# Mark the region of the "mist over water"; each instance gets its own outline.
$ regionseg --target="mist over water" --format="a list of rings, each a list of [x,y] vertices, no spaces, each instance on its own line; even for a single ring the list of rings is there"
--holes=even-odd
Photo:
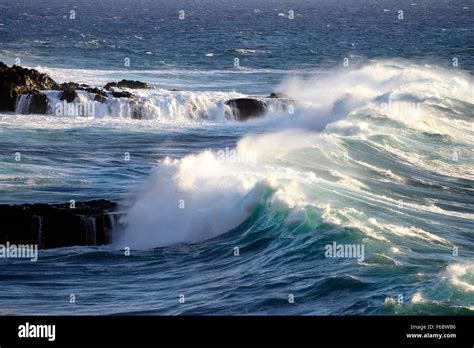
[[[107,0],[92,6],[86,1],[77,1],[77,22],[64,22],[70,7],[50,1],[47,6],[24,2],[0,6],[1,42],[0,58],[10,63],[19,55],[25,64],[50,74],[57,82],[73,81],[96,86],[124,78],[144,80],[154,88],[134,91],[144,102],[143,119],[133,120],[129,101],[117,98],[101,105],[80,92],[79,100],[94,103],[94,116],[55,115],[53,108],[43,115],[0,114],[0,203],[62,202],[102,198],[118,201],[123,216],[111,246],[40,250],[37,264],[7,259],[0,272],[0,311],[15,314],[381,314],[472,314],[474,307],[474,191],[473,127],[474,105],[471,46],[473,10],[467,2],[402,2],[406,22],[398,22],[393,2],[314,2],[174,3],[158,8],[160,1],[112,6]],[[265,117],[242,123],[226,116],[226,101],[235,97],[266,97],[272,92],[284,93],[293,108],[272,99]],[[333,245],[364,245],[364,258],[327,258],[325,248]],[[189,6],[189,27],[174,18],[181,7]],[[72,292],[81,300],[71,308],[64,299]],[[50,106],[59,102],[57,91],[48,91]],[[36,23],[38,32],[22,30],[29,21]],[[131,57],[132,67],[123,68],[123,56]],[[285,17],[293,7],[297,15],[294,22]],[[180,293],[186,294],[186,305],[176,302]],[[421,30],[424,40],[407,35]],[[241,68],[232,67],[234,57],[240,58]],[[105,8],[103,24],[95,13]],[[460,67],[452,67],[452,57],[459,57]],[[343,57],[351,58],[348,68],[341,65]],[[288,294],[295,294],[295,304],[288,304]],[[131,255],[125,258],[123,248],[131,248]],[[64,31],[52,30],[53,24],[63,26]],[[22,153],[20,164],[11,154]],[[405,303],[397,304],[401,294]]]

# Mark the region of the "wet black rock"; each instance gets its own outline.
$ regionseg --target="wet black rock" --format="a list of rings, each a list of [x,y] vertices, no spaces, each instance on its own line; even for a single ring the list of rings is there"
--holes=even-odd
[[[32,91],[34,92],[24,95],[20,95],[17,97],[17,101],[16,112],[23,114],[46,114],[48,110],[48,99],[46,95],[38,91]]]
[[[111,82],[107,83],[104,87],[104,89],[109,90],[113,88],[119,88],[140,89],[145,89],[149,88],[147,84],[143,82],[139,81],[126,80],[124,79],[118,82]]]
[[[13,244],[38,244],[39,248],[53,248],[70,246],[103,245],[112,243],[112,231],[118,226],[120,213],[117,213],[117,203],[105,200],[95,200],[83,202],[56,204],[0,205],[0,245],[9,242]]]
[[[107,101],[107,97],[105,97],[99,94],[97,94],[95,95],[93,100],[97,102],[104,103],[108,102]]]
[[[40,73],[36,70],[32,69],[28,69],[14,65],[10,67],[0,61],[0,111],[15,111],[15,107],[17,103],[17,97],[22,94],[26,94],[33,93],[39,90],[59,89],[58,84],[52,79],[48,75]]]
[[[93,100],[101,103],[105,103],[107,100],[107,92],[104,90],[96,87],[92,88],[90,87],[85,89],[86,92],[94,95],[94,99]]]
[[[61,101],[65,100],[69,103],[73,102],[77,96],[77,93],[75,89],[70,87],[66,87],[63,91],[59,93],[59,98]]]
[[[110,91],[111,90],[114,88],[118,88],[117,83],[118,82],[110,82],[106,84],[103,88]]]
[[[107,92],[99,88],[95,87],[96,88],[86,88],[85,90],[86,92],[95,94],[100,95],[104,97],[107,97]]]
[[[267,110],[267,106],[265,102],[257,99],[251,98],[238,98],[226,101],[226,105],[230,107],[232,111],[231,115],[225,115],[229,118],[233,118],[239,121],[245,121],[249,119],[263,116]]]
[[[114,91],[116,92],[112,92],[113,97],[120,98],[133,98],[134,96],[130,92],[126,91]]]
[[[65,83],[60,84],[59,88],[63,90],[67,89],[82,90],[86,90],[91,87],[85,84],[79,84],[75,82],[67,82]]]

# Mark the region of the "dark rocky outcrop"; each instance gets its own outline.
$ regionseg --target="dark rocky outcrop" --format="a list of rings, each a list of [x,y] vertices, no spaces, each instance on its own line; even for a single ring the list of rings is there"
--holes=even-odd
[[[95,87],[96,88],[86,88],[85,90],[86,92],[95,94],[100,95],[104,97],[107,97],[107,92],[99,88]]]
[[[139,81],[126,80],[124,79],[118,82],[111,82],[107,83],[104,87],[104,89],[109,90],[113,88],[119,88],[140,89],[144,89],[149,88],[147,84],[143,82]]]
[[[96,200],[84,202],[75,202],[75,208],[71,208],[70,203],[60,204],[36,204],[14,205],[0,205],[0,244],[4,244],[8,241],[12,244],[38,244],[39,248],[51,248],[71,246],[100,245],[109,244],[112,240],[112,232],[117,225],[120,214],[116,212],[117,204],[106,200]]]
[[[103,88],[110,91],[111,90],[114,88],[118,88],[117,83],[118,82],[110,82],[106,84]]]
[[[82,90],[86,90],[91,87],[85,84],[79,84],[75,82],[66,82],[61,84],[60,84],[59,88],[63,90],[67,89]]]
[[[14,65],[10,67],[0,61],[0,111],[15,111],[16,102],[19,95],[24,94],[34,93],[40,90],[59,89],[58,84],[52,79],[48,75],[40,73],[36,70],[32,69],[28,69]]]
[[[225,115],[230,118],[232,117],[236,120],[241,121],[245,121],[252,118],[256,118],[264,115],[266,111],[267,107],[265,102],[257,99],[249,98],[239,98],[235,99],[228,100],[225,104],[229,106],[232,110],[232,115]]]
[[[19,95],[17,98],[17,102],[16,109],[18,113],[27,114],[46,114],[48,110],[48,99],[46,95],[37,91],[32,92],[32,93],[24,95]]]
[[[65,100],[69,103],[73,102],[77,96],[77,93],[75,89],[70,87],[66,87],[63,91],[59,93],[59,98],[61,101]]]
[[[62,91],[59,95],[59,100],[65,100],[69,103],[74,101],[78,95],[76,91],[83,91],[101,96],[102,98],[98,97],[93,100],[102,102],[106,102],[107,92],[103,90],[96,87],[93,88],[88,85],[84,84],[80,84],[73,82],[68,82],[60,85]]]
[[[147,110],[143,100],[126,89],[137,89],[150,88],[147,84],[141,81],[123,80],[116,82],[108,82],[103,89],[73,82],[69,82],[58,85],[48,76],[33,69],[27,69],[16,66],[9,67],[0,62],[0,111],[15,111],[15,106],[22,108],[18,111],[25,114],[32,113],[43,114],[48,112],[48,104],[47,97],[39,91],[46,89],[60,90],[58,96],[60,100],[70,103],[77,99],[78,95],[77,91],[83,91],[89,94],[89,98],[100,103],[106,103],[109,98],[128,98],[131,117],[135,119],[142,119],[147,117]],[[294,114],[295,102],[282,92],[273,92],[267,96],[249,97],[232,99],[225,102],[226,106],[225,114],[226,118],[243,121],[264,116],[267,111],[274,111],[278,112],[287,111]],[[191,101],[189,105],[189,116],[195,118],[204,120],[208,116],[203,112]]]
[[[104,103],[108,102],[107,101],[107,97],[103,96],[99,94],[97,94],[95,95],[93,100],[97,102]]]
[[[120,98],[133,98],[134,96],[130,92],[126,91],[114,91],[116,92],[112,92],[113,97]]]
[[[87,93],[94,94],[94,98],[93,100],[101,103],[105,103],[107,100],[107,93],[106,91],[96,87],[92,88],[88,87],[90,88],[86,88],[85,90]]]

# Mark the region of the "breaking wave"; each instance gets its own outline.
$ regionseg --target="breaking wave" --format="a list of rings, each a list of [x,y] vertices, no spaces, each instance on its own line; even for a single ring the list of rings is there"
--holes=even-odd
[[[250,224],[252,229],[271,229],[277,217],[289,225],[302,224],[312,230],[325,224],[354,228],[365,238],[388,244],[409,241],[409,245],[400,244],[400,250],[419,244],[448,249],[454,244],[453,238],[442,229],[445,224],[455,226],[457,232],[467,233],[473,218],[473,165],[471,145],[474,141],[472,125],[473,85],[471,76],[461,72],[455,73],[436,68],[397,62],[378,62],[351,70],[334,71],[327,76],[302,80],[289,77],[278,89],[295,101],[295,112],[277,111],[253,122],[268,127],[265,134],[243,136],[231,156],[223,156],[223,149],[213,149],[178,160],[168,159],[158,165],[125,218],[127,226],[118,243],[140,248],[146,248],[183,243],[196,243],[236,229],[242,231]],[[274,233],[281,236],[282,230],[274,227]]]

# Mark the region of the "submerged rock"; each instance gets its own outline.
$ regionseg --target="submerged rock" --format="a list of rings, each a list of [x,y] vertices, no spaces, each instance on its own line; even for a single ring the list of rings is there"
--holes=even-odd
[[[141,120],[141,119],[145,118],[146,113],[146,109],[145,108],[142,100],[132,100],[129,104],[130,108],[131,118],[133,119],[137,119]]]
[[[36,70],[32,69],[28,69],[14,65],[10,67],[0,61],[0,111],[15,111],[18,96],[22,94],[27,94],[34,93],[39,90],[59,89],[58,84],[52,79],[48,75],[40,73]]]
[[[74,208],[71,203],[59,204],[36,204],[14,205],[0,205],[0,245],[9,242],[13,244],[38,244],[39,248],[51,248],[71,246],[102,245],[112,243],[112,232],[118,223],[119,213],[116,213],[117,203],[105,200],[94,200],[83,202],[76,202]]]
[[[236,120],[241,121],[245,121],[252,118],[256,118],[264,115],[267,109],[266,103],[260,100],[251,98],[239,98],[235,99],[228,100],[225,104],[232,108],[232,115],[225,115],[229,117],[232,117]]]
[[[289,99],[289,97],[285,94],[281,92],[273,92],[266,98],[279,99]]]
[[[287,95],[281,92],[272,92],[270,95],[265,98],[277,110],[285,112],[294,113],[295,104],[296,104],[294,100]]]

